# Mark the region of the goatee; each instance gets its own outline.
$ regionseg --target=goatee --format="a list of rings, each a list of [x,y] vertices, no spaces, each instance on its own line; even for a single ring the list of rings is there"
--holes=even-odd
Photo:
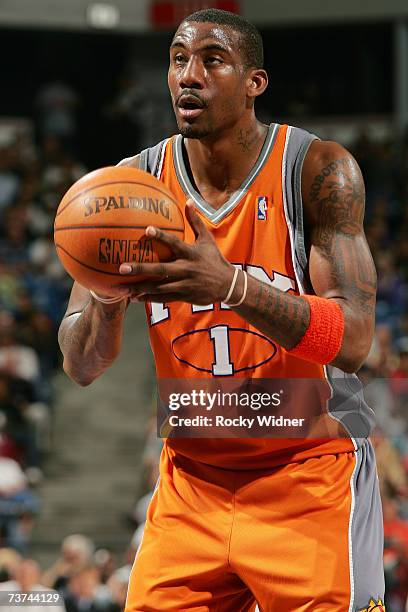
[[[210,129],[199,128],[195,126],[191,125],[183,126],[178,128],[181,135],[185,138],[194,139],[202,139],[210,135],[211,133]]]

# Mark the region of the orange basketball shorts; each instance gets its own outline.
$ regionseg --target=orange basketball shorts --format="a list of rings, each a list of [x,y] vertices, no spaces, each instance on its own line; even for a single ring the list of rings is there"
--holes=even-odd
[[[322,456],[266,470],[236,471],[222,469],[189,460],[181,456],[171,459],[165,445],[162,453],[160,479],[149,507],[144,535],[132,569],[125,612],[206,611],[229,612],[254,611],[257,603],[260,612],[352,612],[358,610],[383,610],[384,595],[382,518],[374,454],[371,443],[365,440],[356,452]]]

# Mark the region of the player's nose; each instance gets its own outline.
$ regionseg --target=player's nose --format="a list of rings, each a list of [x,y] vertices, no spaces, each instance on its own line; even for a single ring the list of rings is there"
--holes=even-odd
[[[179,84],[182,89],[187,88],[203,89],[204,85],[204,68],[202,62],[197,58],[192,55],[189,59],[180,75],[180,79]]]

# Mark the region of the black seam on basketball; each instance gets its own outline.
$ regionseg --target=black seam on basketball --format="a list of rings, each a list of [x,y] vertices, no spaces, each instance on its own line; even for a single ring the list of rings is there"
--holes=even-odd
[[[146,230],[147,225],[140,226],[138,225],[70,225],[68,226],[62,226],[54,228],[54,233],[59,231],[66,230],[75,230],[98,229],[139,229]],[[180,228],[166,227],[162,227],[154,226],[160,230],[172,232],[177,232],[184,233],[184,228],[178,229]]]
[[[162,194],[178,207],[178,203],[173,199],[164,191],[153,185],[144,183],[134,180],[121,180],[119,181],[111,181],[93,186],[83,190],[74,197],[59,211],[58,211],[56,216],[58,216],[67,209],[69,205],[82,195],[88,192],[98,188],[103,187],[110,185],[123,184],[136,184],[142,186],[147,187],[156,191]]]
[[[81,261],[68,252],[65,248],[60,245],[56,243],[55,246],[60,249],[67,255],[76,262],[86,268],[90,270],[95,271],[101,274],[105,275],[123,277],[121,278],[126,278],[130,275],[124,275],[118,272],[112,272],[101,270],[92,266],[89,265]]]

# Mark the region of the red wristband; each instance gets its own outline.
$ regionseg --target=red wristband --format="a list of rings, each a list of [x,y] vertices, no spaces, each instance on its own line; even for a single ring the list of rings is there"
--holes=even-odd
[[[308,301],[310,308],[310,322],[308,328],[300,342],[292,349],[288,351],[288,353],[305,360],[324,365],[330,363],[338,353],[341,347],[344,333],[344,316],[341,307],[333,300],[310,295],[302,295],[301,298]]]

